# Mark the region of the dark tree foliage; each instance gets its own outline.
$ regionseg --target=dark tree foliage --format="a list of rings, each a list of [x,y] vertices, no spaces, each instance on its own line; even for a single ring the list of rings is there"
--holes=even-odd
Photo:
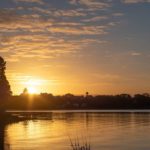
[[[6,63],[2,57],[0,57],[0,99],[5,99],[11,96],[12,94],[10,86],[5,74],[6,67]]]
[[[20,95],[28,95],[29,93],[28,94],[28,89],[26,88],[24,88],[23,93]]]
[[[70,109],[74,110],[75,109],[102,109],[150,109],[150,95],[148,94],[137,94],[133,96],[127,95],[129,94],[111,95],[98,95],[94,96],[90,95],[86,95],[76,96],[72,94],[68,94],[60,96],[55,96],[51,94],[46,93],[42,93],[38,95],[36,94],[31,96],[29,95],[12,96],[8,103],[8,109],[15,110],[43,110],[66,109],[64,110]]]

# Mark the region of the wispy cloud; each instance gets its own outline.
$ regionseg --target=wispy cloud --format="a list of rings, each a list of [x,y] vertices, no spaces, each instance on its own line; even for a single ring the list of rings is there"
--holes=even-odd
[[[30,3],[35,3],[43,5],[46,4],[42,1],[44,0],[12,0],[17,3],[21,2]]]
[[[105,28],[108,28],[105,26],[79,26],[81,27],[76,28],[78,27],[52,27],[51,29],[51,26],[48,30],[51,32],[57,33],[61,33],[69,35],[103,35],[107,33],[105,30]]]
[[[131,55],[134,56],[141,56],[142,54],[138,52],[132,52]]]
[[[150,0],[122,0],[123,3],[130,4],[141,3],[150,2]]]
[[[97,0],[92,1],[94,0],[70,0],[70,4],[77,5],[81,5],[86,7],[89,8],[89,9],[95,11],[93,10],[105,9],[111,6],[111,4],[106,2],[101,2]]]
[[[7,61],[11,62],[15,62],[18,61],[23,58],[36,58],[34,57],[41,59],[51,59],[65,55],[75,54],[84,47],[85,47],[89,44],[95,43],[100,44],[105,43],[105,41],[99,41],[90,39],[70,40],[66,42],[65,39],[58,39],[53,37],[49,37],[49,35],[35,35],[37,34],[31,35],[33,34],[29,35],[28,34],[26,35],[20,35],[10,36],[8,40],[7,38],[7,42],[0,43],[3,44],[2,49],[1,47],[3,53],[7,53],[11,54],[10,56],[6,57]]]
[[[87,19],[82,20],[85,22],[95,22],[108,19],[108,16],[97,16]]]

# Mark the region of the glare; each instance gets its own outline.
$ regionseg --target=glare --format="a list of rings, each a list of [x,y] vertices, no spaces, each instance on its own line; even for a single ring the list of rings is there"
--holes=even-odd
[[[42,82],[43,81],[39,80],[34,79],[36,80],[32,79],[31,79],[29,80],[25,83],[25,84],[29,86],[35,86],[43,84],[42,83]]]
[[[36,88],[34,87],[28,87],[28,91],[30,94],[34,94],[38,92]]]
[[[28,93],[30,94],[34,94],[38,93],[38,89],[42,86],[44,81],[39,79],[30,79],[28,80],[23,82],[24,86],[28,89]]]

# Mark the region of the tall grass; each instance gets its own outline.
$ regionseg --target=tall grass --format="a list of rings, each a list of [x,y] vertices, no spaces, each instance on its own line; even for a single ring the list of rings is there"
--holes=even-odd
[[[78,138],[73,141],[70,137],[70,142],[72,150],[91,150],[91,146],[90,143],[87,142],[87,140],[83,143],[81,145],[81,142],[79,142]]]

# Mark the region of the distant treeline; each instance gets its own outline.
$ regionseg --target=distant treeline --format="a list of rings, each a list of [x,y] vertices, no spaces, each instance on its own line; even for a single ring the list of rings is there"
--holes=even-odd
[[[7,109],[24,110],[34,110],[47,109],[45,110],[56,109],[150,109],[150,95],[148,94],[137,94],[133,96],[131,96],[127,94],[122,94],[113,96],[109,95],[100,95],[94,96],[90,95],[82,96],[76,96],[71,94],[67,94],[62,96],[53,96],[52,94],[42,93],[44,94],[37,95],[23,94],[19,96],[12,96],[5,104],[5,105]]]

